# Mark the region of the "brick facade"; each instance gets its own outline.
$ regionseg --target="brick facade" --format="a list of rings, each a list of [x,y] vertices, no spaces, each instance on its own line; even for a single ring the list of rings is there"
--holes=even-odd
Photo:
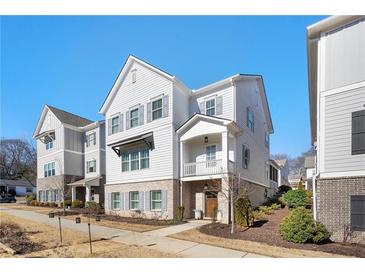
[[[342,177],[340,178],[322,178],[317,180],[317,217],[318,221],[322,222],[332,234],[332,239],[336,241],[365,242],[365,232],[355,231],[349,232],[350,224],[350,195],[365,195],[365,177]]]
[[[84,177],[69,175],[56,175],[58,176],[53,176],[42,178],[38,178],[37,181],[37,192],[41,191],[52,190],[61,189],[63,184],[65,188],[65,199],[71,199],[71,189],[67,184],[81,179]],[[37,194],[38,199],[39,201],[38,192]]]

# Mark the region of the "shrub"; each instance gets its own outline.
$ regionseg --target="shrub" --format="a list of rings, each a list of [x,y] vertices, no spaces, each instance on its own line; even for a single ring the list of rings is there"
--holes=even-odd
[[[184,210],[185,210],[184,206],[178,206],[176,214],[176,220],[181,222],[182,220],[183,222],[184,214]]]
[[[31,205],[32,201],[35,200],[36,200],[36,195],[34,194],[27,194],[25,198],[26,199],[26,203],[27,205]]]
[[[274,210],[279,210],[277,209],[281,208],[281,205],[276,203],[274,203],[269,207]]]
[[[295,208],[302,207],[306,206],[307,202],[307,198],[306,193],[304,190],[298,189],[296,190],[291,190],[286,193],[283,195],[283,199],[287,204],[289,208]]]
[[[285,203],[282,199],[282,197],[280,196],[275,195],[275,196],[267,198],[266,202],[262,205],[267,206],[273,206],[271,205],[276,204],[280,205],[281,208],[284,208],[286,204]]]
[[[282,185],[278,187],[278,191],[282,193],[285,193],[293,189],[289,186],[287,185]]]
[[[306,200],[307,204],[312,204],[313,202],[313,198],[312,200],[313,195],[312,191],[305,191],[306,193]]]
[[[96,214],[100,212],[100,207],[99,203],[98,203],[94,201],[88,201],[87,203],[86,201],[85,207],[89,208],[89,209],[91,212]]]
[[[77,200],[77,199],[73,201],[72,200],[71,207],[74,208],[82,208],[83,206],[83,202],[81,200]]]
[[[304,182],[301,180],[298,185],[298,189],[303,190],[305,190]]]
[[[43,205],[43,206],[48,207],[50,206],[50,203],[49,202],[45,202]]]
[[[265,206],[259,206],[259,211],[264,214],[266,215],[270,215],[272,214],[272,210],[271,207]]]
[[[57,204],[54,202],[52,202],[48,204],[50,205],[48,206],[53,207],[57,207]]]
[[[39,205],[40,206],[44,206],[45,203],[44,202],[40,202]]]
[[[64,207],[68,208],[67,207],[72,205],[72,201],[70,200],[64,200],[63,204],[62,202],[61,205],[62,209]]]
[[[30,204],[30,205],[35,206],[39,206],[39,201],[35,200],[32,200]]]
[[[254,216],[251,203],[250,200],[247,195],[238,198],[235,203],[235,220],[238,225],[248,227],[252,225],[254,220]]]
[[[258,210],[254,210],[256,211],[253,211],[253,214],[254,220],[265,220],[266,214],[265,214],[262,212]]]
[[[279,225],[279,232],[283,239],[290,242],[299,243],[305,243],[310,242],[319,243],[324,242],[329,240],[330,235],[322,223],[315,223],[309,210],[301,207],[295,209],[286,217],[283,220]]]

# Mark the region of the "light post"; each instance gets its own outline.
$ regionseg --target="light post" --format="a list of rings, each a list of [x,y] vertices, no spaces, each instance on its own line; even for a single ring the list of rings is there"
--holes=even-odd
[[[91,213],[89,209],[88,218],[88,226],[89,240],[90,250],[90,254],[92,254],[92,249],[91,232],[91,228],[90,219]],[[81,217],[76,217],[75,220],[76,224],[82,223],[81,222]],[[100,215],[96,215],[95,217],[95,221],[97,222],[101,221],[101,219]]]
[[[63,244],[62,235],[61,219],[60,215],[58,215],[59,227],[60,239],[61,245]],[[55,213],[53,212],[49,212],[49,218],[53,218],[55,217]]]

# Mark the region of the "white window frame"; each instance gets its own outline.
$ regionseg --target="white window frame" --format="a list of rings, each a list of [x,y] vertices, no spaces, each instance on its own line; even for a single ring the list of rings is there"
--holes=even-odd
[[[55,162],[51,162],[44,164],[44,177],[48,177],[55,176]]]
[[[130,157],[129,155],[130,161],[130,170],[133,171],[140,170],[140,155],[138,150],[134,150],[130,152]],[[136,156],[136,158],[132,158],[135,156]],[[137,164],[137,168],[135,168],[136,166]]]
[[[121,171],[124,172],[131,172],[141,170],[149,169],[150,167],[150,158],[151,160],[150,153],[150,149],[146,148],[143,148],[139,149],[127,151],[122,152],[121,157]],[[148,164],[147,166],[142,168],[142,161],[146,161]],[[123,164],[129,165],[127,170],[123,170]],[[132,162],[137,165],[138,168],[132,169]],[[142,157],[142,155],[143,151],[147,151],[146,155],[148,156],[146,157]],[[138,155],[136,159],[132,160],[132,154]],[[124,160],[123,156],[125,156],[128,155],[128,159]]]
[[[119,132],[119,125],[120,123],[119,118],[120,120],[119,115],[117,115],[112,117],[111,118],[111,134],[115,134]],[[115,123],[114,125],[114,121],[117,121],[116,125]]]
[[[94,145],[94,142],[96,145],[96,132],[93,132],[86,135],[86,147],[90,147],[90,146]]]
[[[151,211],[162,211],[162,202],[163,204],[162,197],[162,190],[151,190],[150,193],[150,205]],[[161,199],[159,200],[153,200],[153,193],[155,192],[160,192]],[[160,204],[160,208],[153,208],[154,202],[159,202]]]
[[[210,98],[212,99],[207,99],[205,102],[205,111],[206,115],[211,116],[215,116],[216,114],[216,98]],[[213,106],[209,106],[208,108],[208,103],[210,102],[212,101],[214,102]],[[208,114],[209,111],[212,111],[212,109],[214,113],[212,114]]]
[[[129,206],[130,210],[139,210],[140,202],[139,192],[137,191],[130,191],[129,194]],[[134,194],[137,194],[137,198],[139,199],[132,199],[132,195]],[[134,205],[134,206],[131,205],[135,204]],[[135,206],[137,207],[134,207]]]
[[[150,151],[147,147],[146,149],[143,149],[139,150],[140,166],[139,166],[141,170],[146,169],[148,169],[150,166]],[[148,163],[146,167],[142,167],[142,161],[146,161]],[[145,150],[146,152],[147,157],[145,157],[145,154],[143,158],[142,155]]]
[[[111,200],[112,210],[120,210],[120,205],[121,207],[120,202],[120,192],[112,192],[111,195]],[[117,203],[119,206],[116,206]],[[118,196],[117,198],[115,197]]]
[[[87,161],[86,162],[86,173],[95,173],[97,168],[96,165],[96,159],[92,159]],[[90,171],[90,163],[94,163],[93,170],[94,171]]]
[[[53,148],[53,140],[45,143],[46,149],[47,150],[49,150]]]
[[[152,121],[157,120],[163,118],[163,98],[159,98],[154,100],[151,102],[151,115]],[[161,102],[161,106],[155,109],[154,108],[154,103],[159,101]],[[154,113],[156,112],[161,114],[156,118],[154,118]]]
[[[132,84],[136,83],[136,82],[137,78],[136,80],[137,75],[136,77],[137,70],[135,69],[131,71]]]
[[[247,112],[246,114],[247,118],[246,116],[247,122],[247,127],[250,128],[251,131],[254,132],[254,112],[248,107],[246,111]]]
[[[129,120],[130,124],[130,128],[133,128],[139,126],[139,107],[138,107],[131,109],[129,114],[130,122]],[[137,113],[136,117],[132,117],[132,113]],[[133,125],[134,120],[135,121],[137,122],[136,125]]]
[[[122,172],[129,172],[130,170],[130,153],[127,151],[125,151],[121,153],[122,168]],[[127,169],[125,170],[123,170],[123,164],[127,164]],[[124,160],[123,155],[128,157],[128,159],[126,160]]]

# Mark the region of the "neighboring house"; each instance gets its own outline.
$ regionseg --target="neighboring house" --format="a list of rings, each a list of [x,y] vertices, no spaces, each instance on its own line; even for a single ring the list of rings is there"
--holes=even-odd
[[[268,175],[269,181],[270,179],[271,187],[276,190],[277,190],[279,186],[283,185],[282,184],[281,179],[282,181],[281,171],[281,167],[277,162],[276,160],[272,160],[271,158],[269,168]]]
[[[273,129],[262,77],[258,75],[236,75],[196,90],[189,89],[175,77],[131,55],[127,60],[100,110],[105,117],[107,126],[106,147],[106,212],[126,216],[138,215],[149,218],[174,218],[178,205],[185,206],[185,217],[191,217],[195,208],[203,211],[204,217],[211,218],[219,211],[218,217],[224,222],[229,222],[228,183],[240,181],[241,186],[245,181],[254,206],[262,203],[273,191],[267,176],[269,165],[269,136]]]
[[[78,199],[85,202],[86,201],[95,200],[103,204],[104,193],[105,173],[105,125],[104,121],[94,122],[73,114],[48,105],[45,105],[33,136],[37,141],[37,199],[40,201],[56,202],[58,203],[65,199]]]
[[[299,183],[304,180],[302,179],[304,178],[303,174],[299,174],[301,173],[297,174],[293,174],[288,176],[288,180],[289,186],[290,186],[294,189],[298,189]]]
[[[36,187],[33,183],[26,180],[14,180],[0,179],[0,194],[3,193],[15,192],[17,197],[18,196],[24,196],[28,194],[36,193]]]
[[[306,171],[306,175],[304,180],[305,184],[305,189],[308,190],[312,190],[312,185],[313,177],[316,173],[315,164],[315,156],[307,156],[309,157],[305,157],[304,167]]]
[[[365,16],[333,16],[308,27],[307,31],[310,113],[312,142],[316,149],[316,173],[314,177],[313,193],[314,199],[314,217],[325,225],[333,234],[333,239],[340,241],[344,240],[361,241],[365,239],[365,86]]]
[[[288,179],[289,173],[289,164],[287,159],[274,159],[275,163],[279,166],[280,170],[280,178],[278,186],[285,185],[289,185]]]

